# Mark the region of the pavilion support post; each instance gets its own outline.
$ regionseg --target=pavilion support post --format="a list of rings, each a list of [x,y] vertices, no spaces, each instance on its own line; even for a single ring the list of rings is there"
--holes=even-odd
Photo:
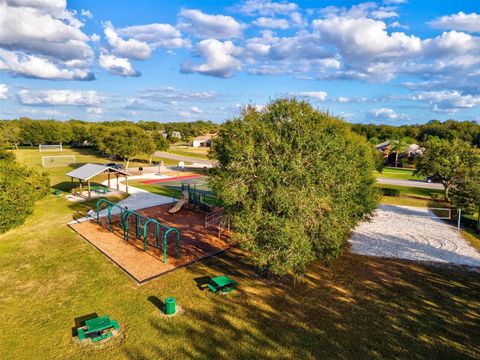
[[[89,178],[87,182],[88,186],[88,197],[90,200],[91,196],[91,183]]]
[[[110,176],[110,172],[107,173],[108,182],[107,185],[109,189],[111,187]]]
[[[119,177],[118,173],[114,174],[116,175],[116,186],[117,190],[120,190],[119,185]]]
[[[80,196],[83,196],[83,186],[82,181],[83,180],[79,179],[80,191]]]
[[[128,193],[128,178],[126,174],[125,176],[125,180],[126,190],[127,195]]]

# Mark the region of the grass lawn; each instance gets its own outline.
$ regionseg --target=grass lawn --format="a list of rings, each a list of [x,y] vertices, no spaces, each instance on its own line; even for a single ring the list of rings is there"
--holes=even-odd
[[[477,273],[454,267],[443,267],[403,261],[352,255],[347,252],[327,267],[318,261],[311,264],[304,279],[296,282],[277,282],[260,278],[249,263],[247,253],[237,249],[167,274],[139,287],[115,265],[65,225],[81,205],[69,203],[62,197],[49,196],[37,203],[34,213],[22,226],[0,236],[0,284],[2,291],[0,298],[1,327],[0,336],[0,352],[5,359],[186,359],[274,359],[378,359],[391,358],[414,359],[474,359],[480,357],[480,338],[477,333],[480,320],[480,278]],[[75,318],[89,313],[107,314],[119,322],[124,337],[112,339],[101,351],[80,346],[71,337]],[[240,283],[240,290],[223,296],[200,290],[196,283],[201,277],[227,274]],[[157,308],[159,301],[173,295],[185,312],[174,318],[163,318]],[[52,184],[64,179],[54,172]]]
[[[396,189],[400,191],[400,195],[403,196],[417,197],[424,198],[428,200],[432,199],[432,197],[437,197],[435,198],[441,199],[443,195],[444,191],[437,189],[432,189],[413,187],[393,185],[387,184],[382,184],[378,183],[375,185],[379,188],[383,188]]]
[[[190,146],[184,145],[173,145],[169,148],[168,152],[173,154],[203,159],[207,160],[208,156],[209,148],[202,147],[196,148]]]
[[[394,179],[411,180],[420,180],[424,178],[421,176],[414,176],[413,174],[414,170],[412,169],[397,168],[391,167],[385,167],[381,173],[376,172],[376,176],[380,178],[390,178]]]

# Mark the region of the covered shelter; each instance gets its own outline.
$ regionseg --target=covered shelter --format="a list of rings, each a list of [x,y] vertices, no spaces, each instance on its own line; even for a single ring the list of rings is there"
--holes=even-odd
[[[126,192],[128,195],[128,178],[129,174],[125,171],[108,166],[99,164],[94,164],[88,163],[66,174],[66,176],[70,177],[73,184],[74,180],[79,180],[80,190],[80,194],[83,194],[83,183],[86,182],[88,191],[88,198],[91,198],[91,180],[92,178],[101,174],[106,173],[108,181],[106,186],[111,189],[111,175],[114,174],[116,178],[116,189],[120,191],[119,182],[119,177],[124,175],[125,179]]]

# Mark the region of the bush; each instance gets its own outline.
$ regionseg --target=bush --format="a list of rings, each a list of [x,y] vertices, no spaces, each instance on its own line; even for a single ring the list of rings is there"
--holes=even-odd
[[[49,179],[46,175],[10,160],[0,160],[0,234],[23,223],[27,216],[32,213],[35,201],[46,195],[49,190]]]
[[[384,196],[386,196],[399,197],[401,193],[400,190],[392,188],[381,188],[381,190]]]
[[[353,227],[367,214],[376,209],[379,194],[374,187],[374,162],[371,147],[364,138],[351,132],[348,125],[324,112],[320,112],[305,102],[286,99],[281,99],[270,103],[264,110],[259,111],[252,107],[245,109],[239,118],[226,122],[215,141],[212,149],[221,166],[212,170],[211,185],[225,205],[226,214],[232,218],[235,229],[235,237],[253,256],[253,260],[260,270],[278,275],[303,272],[310,261],[319,258],[327,261],[339,255]]]

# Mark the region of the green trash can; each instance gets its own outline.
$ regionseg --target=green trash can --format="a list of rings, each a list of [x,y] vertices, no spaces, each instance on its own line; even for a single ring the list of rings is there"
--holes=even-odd
[[[171,315],[175,314],[176,310],[176,300],[174,297],[170,297],[165,299],[165,314],[167,315]]]

